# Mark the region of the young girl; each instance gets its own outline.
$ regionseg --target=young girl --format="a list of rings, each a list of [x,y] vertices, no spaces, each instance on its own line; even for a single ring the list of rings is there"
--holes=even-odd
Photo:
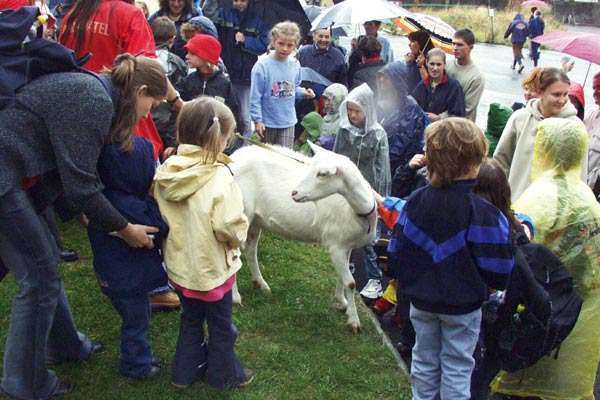
[[[232,287],[235,282],[235,275],[242,265],[239,246],[246,238],[248,222],[243,212],[242,195],[227,165],[231,160],[222,153],[232,136],[235,126],[233,114],[224,104],[212,98],[200,97],[184,106],[178,118],[178,153],[170,158],[159,168],[156,176],[154,193],[170,231],[164,246],[164,253],[170,281],[177,289],[183,307],[179,337],[172,367],[172,384],[178,387],[187,387],[206,374],[208,384],[219,389],[241,387],[250,383],[254,376],[253,371],[243,368],[234,351],[237,333],[232,321]],[[208,326],[208,344],[203,333],[205,320]]]
[[[103,194],[118,211],[131,222],[155,227],[160,230],[154,234],[154,245],[167,234],[168,228],[162,220],[157,204],[148,194],[155,172],[152,143],[143,138],[133,136],[132,129],[136,122],[150,112],[151,107],[161,102],[167,94],[166,77],[159,62],[143,57],[136,57],[126,54],[117,58],[110,72],[100,77],[110,89],[115,107],[115,114],[107,141],[101,152],[97,167],[98,173],[104,187]],[[121,336],[121,359],[119,371],[122,375],[136,379],[151,378],[159,372],[148,341],[148,331],[150,319],[150,307],[148,295],[150,291],[166,284],[167,280],[158,248],[133,248],[120,238],[98,229],[90,223],[88,233],[94,257],[93,264],[102,291],[110,300],[122,319]]]
[[[302,97],[312,99],[315,95],[312,89],[305,89],[299,86],[301,81],[300,74],[300,63],[293,57],[289,57],[296,48],[300,40],[300,30],[294,22],[285,21],[277,24],[271,29],[271,45],[275,50],[269,55],[259,60],[252,69],[251,78],[250,101],[250,111],[251,117],[255,124],[255,129],[259,136],[266,142],[292,148],[294,141],[294,128],[297,122],[295,110],[295,97]]]
[[[389,194],[391,185],[390,166],[387,135],[385,131],[377,121],[374,94],[367,84],[363,84],[350,92],[346,100],[341,107],[340,129],[337,135],[333,151],[349,157],[356,165],[374,190],[385,195]],[[360,294],[367,298],[374,299],[382,296],[381,273],[376,262],[377,257],[372,245],[368,245],[364,248],[366,255],[365,264],[367,272],[368,282]]]
[[[323,102],[323,110],[325,114],[323,117],[323,123],[321,127],[321,136],[318,143],[323,147],[332,150],[335,138],[339,130],[340,120],[340,107],[342,103],[346,98],[348,94],[347,88],[343,85],[338,83],[334,83],[325,89],[322,96]]]

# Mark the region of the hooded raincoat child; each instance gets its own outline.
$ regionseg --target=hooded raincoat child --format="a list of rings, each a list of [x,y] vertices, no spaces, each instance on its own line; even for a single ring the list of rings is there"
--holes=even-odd
[[[240,246],[246,237],[249,222],[243,212],[242,194],[226,164],[232,161],[224,155],[219,155],[215,163],[206,163],[207,156],[202,147],[186,144],[180,144],[177,155],[170,157],[156,172],[154,193],[162,214],[170,229],[170,233],[164,243],[164,254],[169,279],[180,287],[196,291],[208,291],[222,285],[241,268]]]
[[[298,145],[295,150],[300,152],[308,156],[312,156],[313,154],[308,141],[315,143],[319,140],[321,127],[323,122],[323,118],[318,113],[313,111],[304,116],[301,122],[301,125],[304,129],[298,140]]]
[[[523,193],[531,183],[531,174],[534,143],[538,126],[545,118],[540,110],[541,100],[536,98],[528,101],[525,108],[518,110],[511,115],[504,129],[494,153],[494,159],[498,161],[507,173],[512,195],[510,200],[516,201]],[[577,119],[576,111],[573,105],[568,100],[556,118]],[[587,155],[582,160],[582,166],[587,165]],[[582,171],[582,175],[585,181],[585,172]]]
[[[544,400],[573,400],[592,399],[596,369],[600,360],[600,275],[600,207],[590,189],[580,178],[587,149],[588,134],[580,121],[551,118],[540,123],[536,133],[533,159],[532,184],[514,204],[515,210],[532,218],[536,228],[536,241],[545,245],[558,256],[572,275],[577,292],[584,300],[579,318],[572,332],[561,344],[558,358],[544,357],[533,366],[513,374],[501,373],[494,382],[493,390],[501,393],[523,397],[538,397]]]
[[[378,102],[378,115],[381,126],[385,129],[388,137],[390,167],[392,175],[400,166],[407,164],[414,155],[423,151],[424,139],[424,130],[429,124],[429,119],[413,97],[408,94],[407,78],[408,74],[406,68],[402,62],[394,62],[383,68],[379,73],[393,83],[393,87],[388,88],[385,92],[380,91]]]
[[[321,126],[321,145],[329,150],[332,150],[335,138],[339,130],[340,122],[340,106],[346,98],[348,94],[347,88],[343,85],[338,83],[334,83],[326,88],[322,96],[327,98],[331,105],[325,109],[325,114],[323,117],[323,122]]]
[[[391,186],[390,163],[389,157],[388,140],[386,132],[377,121],[377,117],[374,94],[367,84],[362,85],[352,90],[340,108],[340,128],[334,146],[334,152],[348,156],[357,166],[372,188],[382,195],[389,195]],[[365,115],[365,124],[363,129],[352,125],[349,119],[346,105],[349,101],[360,107]]]

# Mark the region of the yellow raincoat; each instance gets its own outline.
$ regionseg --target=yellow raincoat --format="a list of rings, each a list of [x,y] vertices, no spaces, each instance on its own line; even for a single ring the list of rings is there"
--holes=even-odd
[[[596,371],[600,357],[600,207],[589,188],[580,178],[582,160],[587,152],[588,136],[584,126],[578,121],[552,118],[540,122],[535,141],[532,174],[532,184],[514,204],[514,209],[531,217],[536,227],[535,241],[546,245],[560,258],[573,277],[577,292],[583,297],[584,301],[580,316],[573,330],[560,347],[558,358],[545,357],[532,367],[510,374],[502,371],[492,384],[492,391],[522,397],[533,396],[548,400],[566,400],[593,399],[593,388]]]
[[[178,285],[191,290],[208,291],[221,285],[241,268],[240,245],[247,237],[248,221],[243,212],[242,194],[227,165],[232,160],[221,154],[214,163],[206,163],[206,153],[201,147],[192,145],[180,145],[176,156],[170,157],[157,171],[155,178],[154,195],[159,205],[161,213],[169,228],[169,233],[164,245],[164,256],[169,278]]]

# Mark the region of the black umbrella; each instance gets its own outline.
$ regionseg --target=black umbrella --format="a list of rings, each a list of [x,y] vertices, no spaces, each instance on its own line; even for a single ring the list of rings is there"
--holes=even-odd
[[[307,35],[310,31],[311,25],[310,21],[306,15],[299,0],[255,0],[251,2],[250,7],[253,7],[257,13],[263,20],[268,29],[270,29],[279,22],[287,20],[297,23],[301,30],[302,36]],[[231,0],[219,0],[220,7],[231,7]]]

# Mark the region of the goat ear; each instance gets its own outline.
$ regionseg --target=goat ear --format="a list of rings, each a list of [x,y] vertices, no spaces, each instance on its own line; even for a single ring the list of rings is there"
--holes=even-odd
[[[329,166],[325,167],[320,167],[317,172],[317,176],[320,177],[325,177],[332,176],[337,174],[337,167],[333,166]]]

